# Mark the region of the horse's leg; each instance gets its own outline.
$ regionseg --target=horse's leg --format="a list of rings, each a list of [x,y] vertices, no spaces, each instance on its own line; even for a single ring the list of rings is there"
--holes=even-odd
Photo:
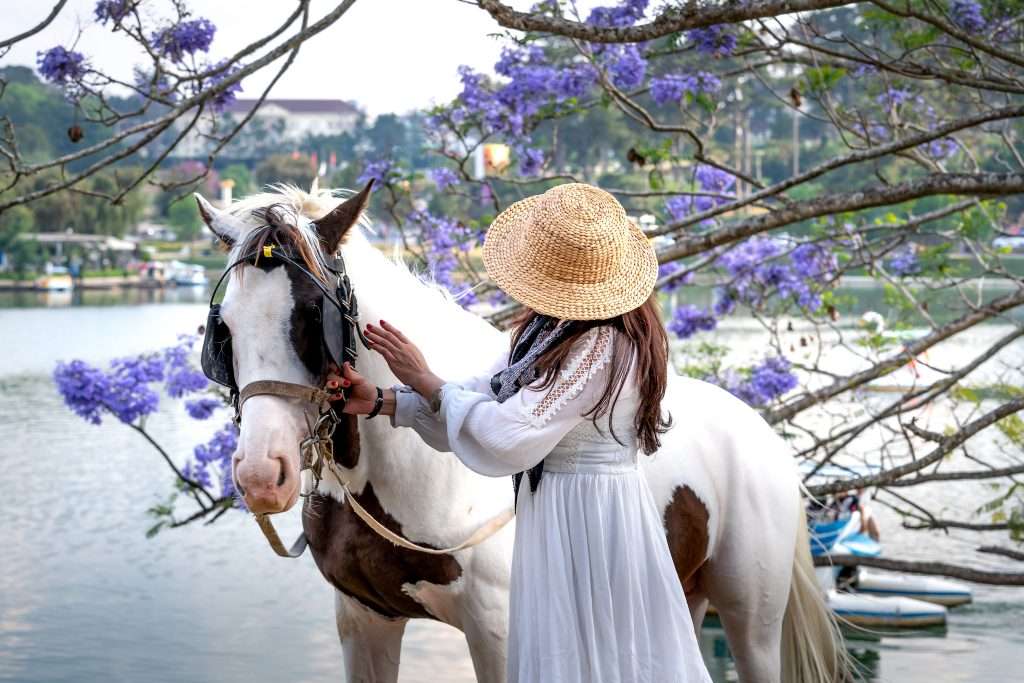
[[[778,683],[781,679],[781,645],[783,621],[789,596],[796,532],[793,505],[780,500],[774,507],[776,515],[754,515],[741,519],[723,534],[722,543],[702,572],[702,581],[710,601],[718,612],[742,683]]]
[[[398,679],[402,637],[408,620],[404,618],[388,618],[379,614],[336,590],[336,623],[343,652],[347,683],[396,683]]]
[[[507,581],[504,570],[491,574],[478,566],[472,575],[475,580],[470,583],[460,605],[460,628],[464,633],[471,655],[477,680],[486,683],[504,683],[507,674],[506,670],[509,597]]]
[[[703,621],[706,616],[709,603],[707,595],[703,592],[702,588],[694,588],[686,591],[686,598],[694,630],[697,637],[700,638],[702,630]]]

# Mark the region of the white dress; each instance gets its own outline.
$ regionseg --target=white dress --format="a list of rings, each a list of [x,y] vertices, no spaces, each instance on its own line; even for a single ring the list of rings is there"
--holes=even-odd
[[[606,415],[600,431],[584,414],[599,400],[609,377],[613,338],[619,333],[608,327],[594,328],[577,342],[554,386],[543,392],[527,388],[500,404],[489,389],[490,375],[444,386],[440,413],[433,413],[422,396],[399,390],[393,424],[412,427],[435,449],[454,452],[469,468],[488,476],[507,476],[527,469],[544,459],[544,476],[533,494],[525,475],[519,492],[511,584],[508,654],[508,683],[711,683],[696,641],[684,594],[672,562],[661,519],[645,479],[638,469],[638,451],[632,423],[638,400],[634,377],[628,377],[610,422],[623,446],[610,436]],[[493,371],[504,368],[508,358],[501,358]]]

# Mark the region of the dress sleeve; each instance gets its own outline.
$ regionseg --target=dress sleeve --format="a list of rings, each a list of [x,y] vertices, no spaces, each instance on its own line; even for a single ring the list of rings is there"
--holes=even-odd
[[[415,408],[412,425],[434,449],[453,451],[470,469],[489,476],[505,476],[528,469],[543,459],[570,430],[584,420],[583,414],[589,411],[603,393],[609,371],[606,367],[612,351],[613,331],[606,326],[591,330],[577,341],[558,377],[548,389],[540,389],[537,384],[523,389],[503,403],[498,403],[490,392],[480,393],[450,382],[443,387],[441,412],[433,414],[422,398]],[[428,421],[434,424],[425,428]]]
[[[428,400],[406,385],[396,385],[392,387],[396,395],[395,412],[391,419],[392,426],[401,426],[413,428],[427,444],[436,450],[447,452],[451,450],[447,438],[446,427],[440,416],[430,409]],[[490,378],[507,366],[509,353],[506,349],[492,364],[490,368],[483,374],[447,383],[452,386],[492,397],[490,389]]]

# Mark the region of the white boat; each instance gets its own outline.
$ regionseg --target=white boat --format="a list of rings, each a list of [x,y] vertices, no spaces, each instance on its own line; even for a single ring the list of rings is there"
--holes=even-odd
[[[46,273],[35,280],[33,284],[35,289],[45,291],[70,291],[73,287],[73,280],[67,269],[62,266],[48,266]]]
[[[832,589],[826,594],[829,607],[840,620],[860,627],[913,628],[944,626],[947,618],[947,610],[944,606],[906,597],[878,597],[857,592],[843,592]]]
[[[178,261],[173,261],[169,264],[169,273],[171,281],[177,286],[206,286],[208,283],[205,268],[200,265],[186,263]]]
[[[858,568],[858,572],[850,588],[858,593],[881,596],[900,596],[913,598],[938,605],[955,606],[971,603],[972,599],[972,591],[965,584],[939,577],[904,575],[887,572],[870,571],[865,568]]]

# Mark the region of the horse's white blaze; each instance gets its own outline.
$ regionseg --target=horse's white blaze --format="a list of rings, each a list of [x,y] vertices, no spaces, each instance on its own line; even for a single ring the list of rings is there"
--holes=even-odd
[[[284,268],[276,268],[267,272],[254,268],[246,268],[241,280],[234,276],[229,283],[222,304],[222,315],[231,332],[236,382],[240,388],[255,380],[276,380],[307,384],[311,379],[290,341],[290,319],[294,305],[289,277]],[[296,502],[299,486],[299,444],[308,431],[303,406],[272,396],[256,396],[247,401],[243,408],[243,419],[235,456],[237,481],[245,493],[247,504],[271,511],[288,508]],[[277,485],[283,467],[285,475],[285,485],[279,489]]]

